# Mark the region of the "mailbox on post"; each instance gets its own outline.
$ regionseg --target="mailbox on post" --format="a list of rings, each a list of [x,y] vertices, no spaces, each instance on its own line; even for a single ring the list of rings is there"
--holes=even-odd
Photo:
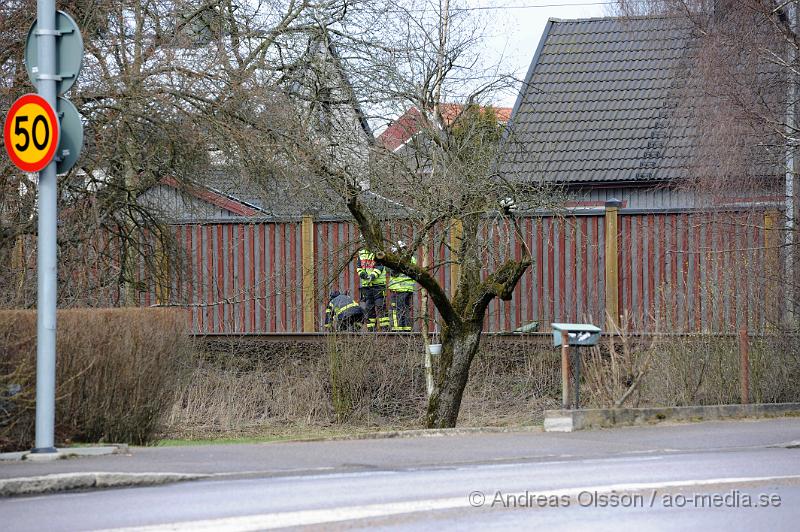
[[[597,344],[600,338],[601,329],[596,326],[589,324],[563,323],[552,323],[551,325],[554,341],[554,347],[561,347],[563,340],[563,333],[566,332],[569,346],[592,346]]]
[[[563,323],[551,323],[554,342],[554,347],[561,347],[562,361],[561,367],[562,371],[562,408],[566,409],[570,408],[570,392],[569,387],[570,365],[570,355],[569,350],[570,346],[594,346],[599,342],[601,330],[596,326],[589,324]],[[575,359],[574,385],[575,391],[574,407],[579,409],[580,357],[576,350]]]

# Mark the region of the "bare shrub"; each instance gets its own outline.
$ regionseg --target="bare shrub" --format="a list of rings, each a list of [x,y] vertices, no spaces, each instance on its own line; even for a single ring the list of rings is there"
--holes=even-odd
[[[166,435],[194,438],[237,435],[259,435],[332,427],[348,432],[366,429],[418,428],[422,425],[426,401],[422,342],[419,337],[377,334],[333,334],[320,339],[263,342],[245,337],[234,339],[209,338],[195,356],[192,371],[177,385],[174,404],[165,419]],[[641,337],[625,331],[594,350],[581,349],[584,364],[581,394],[583,407],[648,406],[735,403],[739,401],[738,347],[734,335],[674,335]],[[461,407],[459,426],[487,426],[532,424],[541,421],[545,409],[559,408],[561,392],[559,353],[540,337],[486,335],[470,371],[470,380]],[[751,342],[751,383],[753,400],[771,402],[796,401],[800,396],[800,357],[797,345],[771,337],[754,337]]]
[[[544,410],[557,407],[560,395],[560,358],[557,352],[531,337],[522,336],[511,338],[487,335],[470,371],[470,383],[466,391],[459,420],[461,425],[488,426],[510,424],[527,424],[541,421]]]
[[[594,348],[589,357],[584,378],[587,406],[601,407],[620,406],[674,406],[732,404],[740,402],[740,359],[738,342],[735,335],[696,335],[657,335],[644,341],[634,342],[623,337],[622,348]],[[758,336],[751,339],[750,360],[751,400],[755,402],[791,402],[800,400],[800,360],[797,337]]]
[[[622,329],[617,336],[609,336],[606,343],[594,346],[588,350],[583,376],[587,392],[584,397],[588,404],[599,407],[639,406],[643,381],[649,370],[653,353],[652,345],[647,347],[640,346],[636,347],[628,331]]]
[[[751,339],[751,352],[750,356],[751,370],[751,397],[754,402],[787,402],[800,401],[800,337],[796,335],[787,336],[775,335],[773,336],[762,336]]]
[[[320,350],[308,345],[299,350],[293,345],[268,343],[263,344],[232,337],[212,340],[197,348],[192,358],[192,367],[175,387],[172,407],[164,418],[166,434],[193,438],[219,434],[246,433],[254,427],[283,422],[310,423],[328,419],[329,415],[323,383],[314,377],[320,373]]]
[[[403,422],[418,418],[425,399],[424,376],[422,369],[422,348],[418,339],[411,340],[405,337],[399,337],[392,342],[382,335],[368,335],[364,337],[349,337],[345,335],[332,335],[327,345],[328,357],[330,362],[331,392],[337,420],[342,421],[352,418],[367,423],[385,423],[392,420]]]
[[[68,443],[73,441],[147,443],[157,434],[163,413],[170,405],[174,384],[185,367],[184,357],[188,346],[182,314],[173,311],[152,309],[77,309],[58,311],[56,397],[56,443]],[[34,311],[0,311],[0,391],[19,385],[20,392],[4,399],[8,412],[0,421],[0,449],[29,449],[34,443],[36,339],[36,315]]]
[[[331,334],[321,341],[295,342],[259,342],[251,339],[211,340],[196,354],[193,371],[178,386],[173,406],[165,420],[167,435],[197,438],[282,432],[296,428],[340,426],[347,429],[418,427],[422,425],[426,399],[422,340],[415,336]],[[544,409],[554,407],[560,392],[557,355],[539,342],[522,337],[511,339],[487,336],[473,367],[469,385],[462,404],[461,425],[493,425],[530,423],[540,420]]]
[[[646,379],[647,396],[646,401],[650,404],[661,405],[732,404],[741,401],[740,382],[740,358],[737,334],[699,334],[668,336],[654,341],[650,348],[653,352],[651,372]],[[800,355],[798,351],[800,340],[795,334],[771,334],[752,336],[750,340],[750,399],[755,402],[791,402],[800,400]]]
[[[741,399],[739,347],[736,332],[737,326],[760,330],[770,327],[770,313],[766,312],[772,301],[765,294],[764,287],[749,279],[750,289],[731,309],[729,304],[747,271],[748,259],[734,256],[739,252],[732,248],[726,259],[722,254],[709,254],[704,259],[709,269],[705,283],[696,290],[699,297],[689,307],[685,298],[690,292],[686,287],[664,284],[658,288],[659,297],[667,304],[660,305],[655,315],[647,317],[655,333],[651,336],[633,336],[630,330],[633,322],[625,317],[616,342],[594,348],[587,357],[584,397],[588,399],[587,405],[600,407],[623,406],[676,406],[738,403]],[[778,334],[773,327],[770,334],[752,336],[750,344],[751,382],[751,400],[759,402],[787,402],[800,400],[798,338],[790,333]],[[703,333],[677,334],[662,331],[673,331],[676,323],[692,324],[691,329],[703,327]]]
[[[683,406],[703,404],[729,404],[738,402],[738,379],[739,375],[738,360],[738,348],[734,338],[729,336],[713,335],[695,335],[683,337],[676,337],[663,340],[653,344],[653,367],[646,386],[648,394],[646,398],[650,403],[666,406]]]
[[[194,370],[178,386],[173,407],[165,419],[169,434],[196,437],[233,433],[240,434],[270,427],[295,426],[326,426],[338,423],[372,426],[381,425],[391,426],[418,421],[424,406],[424,377],[421,366],[421,347],[418,353],[411,340],[396,338],[390,342],[385,335],[353,336],[342,334],[326,336],[323,342],[309,342],[305,344],[256,343],[241,339],[226,343],[216,342],[197,353]]]

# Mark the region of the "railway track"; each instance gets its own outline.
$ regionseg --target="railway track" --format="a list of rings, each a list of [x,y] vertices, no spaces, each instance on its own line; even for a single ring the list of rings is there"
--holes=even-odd
[[[319,332],[310,333],[288,332],[279,333],[192,333],[192,336],[198,339],[213,341],[238,340],[255,343],[306,343],[310,344],[323,343],[330,338],[331,333]],[[737,333],[660,333],[638,332],[627,334],[623,337],[635,343],[687,340],[729,340],[736,341]],[[530,333],[491,333],[483,333],[484,340],[490,340],[494,339],[506,342],[541,345],[552,345],[553,338],[551,333],[540,332]],[[345,338],[372,338],[376,335],[384,336],[388,339],[410,338],[419,338],[422,342],[421,333],[417,332],[349,332],[336,334]],[[604,341],[613,336],[619,340],[623,340],[622,336],[605,332],[601,335]],[[761,338],[775,336],[766,334],[752,334],[749,338]],[[438,332],[430,335],[434,341],[438,336]]]

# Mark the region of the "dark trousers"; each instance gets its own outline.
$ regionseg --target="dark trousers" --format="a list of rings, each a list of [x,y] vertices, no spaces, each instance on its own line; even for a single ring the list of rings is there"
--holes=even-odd
[[[341,331],[355,331],[359,330],[363,321],[364,315],[360,308],[354,308],[359,312],[347,313],[338,317],[335,321],[336,330]]]
[[[413,292],[392,292],[392,330],[397,331],[412,331],[412,326],[411,318],[413,303]]]
[[[364,305],[365,314],[368,330],[375,330],[377,323],[380,328],[388,328],[388,318],[386,314],[385,301],[385,286],[368,286],[360,288],[360,297],[361,301]]]

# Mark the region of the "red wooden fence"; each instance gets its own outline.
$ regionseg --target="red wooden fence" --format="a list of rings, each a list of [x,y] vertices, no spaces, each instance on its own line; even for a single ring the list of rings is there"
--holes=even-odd
[[[350,221],[313,221],[313,264],[304,265],[301,220],[178,225],[173,228],[182,255],[171,263],[169,296],[157,295],[154,285],[141,293],[141,303],[186,306],[191,312],[193,327],[198,332],[232,333],[249,332],[299,332],[319,329],[329,291],[334,288],[357,295],[358,282],[353,257],[358,247],[358,230]],[[764,226],[764,213],[742,212],[707,213],[669,212],[624,212],[620,212],[618,233],[618,297],[622,320],[635,330],[730,331],[745,325],[759,331],[776,319],[772,294],[781,262]],[[530,217],[521,219],[522,235],[535,262],[519,282],[511,302],[493,301],[485,326],[490,331],[510,331],[536,320],[544,330],[553,321],[586,321],[605,325],[605,218],[602,209],[577,215]],[[502,225],[487,223],[480,238],[493,250],[484,256],[487,272],[510,255],[519,258],[523,249],[512,231]],[[440,240],[428,243],[428,261],[440,283],[449,291],[451,280],[450,254],[445,230]],[[302,283],[304,273],[313,271],[314,307],[304,318]],[[401,228],[387,228],[394,237],[408,238]],[[418,295],[415,316],[420,318],[420,299]]]

